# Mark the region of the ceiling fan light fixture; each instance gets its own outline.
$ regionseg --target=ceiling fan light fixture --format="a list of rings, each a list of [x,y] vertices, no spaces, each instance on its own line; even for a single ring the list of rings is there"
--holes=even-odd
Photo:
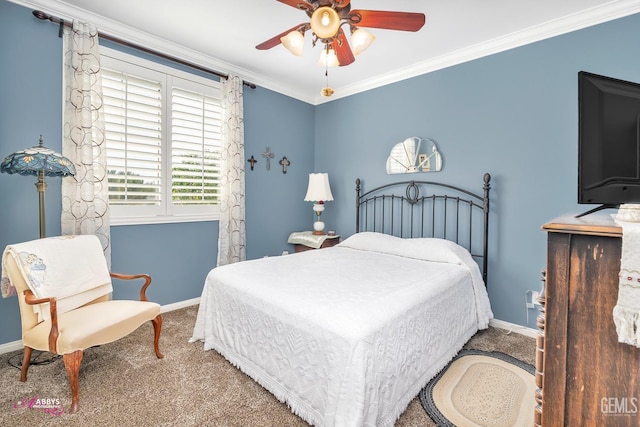
[[[320,55],[319,61],[319,65],[323,67],[334,67],[339,66],[339,61],[336,53],[333,49],[329,48],[327,49],[323,49]]]
[[[304,44],[304,34],[297,30],[294,30],[284,36],[280,39],[283,46],[288,50],[295,56],[301,56],[303,52]]]
[[[352,51],[354,55],[358,55],[364,51],[372,44],[375,39],[374,35],[360,28],[354,27],[351,36],[351,41]]]
[[[341,24],[340,18],[337,12],[332,8],[327,6],[323,6],[314,11],[311,17],[310,24],[311,28],[318,38],[323,39],[329,39],[335,36]]]

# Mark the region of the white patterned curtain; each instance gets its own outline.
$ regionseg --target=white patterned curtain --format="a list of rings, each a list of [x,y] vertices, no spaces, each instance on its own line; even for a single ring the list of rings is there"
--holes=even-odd
[[[242,80],[236,76],[230,76],[222,83],[223,93],[222,105],[223,109],[222,142],[221,159],[221,183],[219,232],[217,265],[219,266],[245,260],[246,256],[245,207],[244,141]]]
[[[106,170],[106,150],[98,37],[98,32],[94,25],[75,21],[72,28],[65,27],[63,40],[64,58],[64,97],[62,154],[74,163],[76,170],[75,179],[65,178],[62,185],[62,205],[61,226],[62,234],[95,234],[100,238],[109,266],[111,255],[108,198],[108,184]]]

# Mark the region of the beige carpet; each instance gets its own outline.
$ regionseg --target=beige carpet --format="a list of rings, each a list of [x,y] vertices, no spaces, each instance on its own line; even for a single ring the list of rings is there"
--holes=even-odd
[[[80,371],[80,413],[74,414],[51,415],[40,409],[13,408],[16,403],[37,396],[42,399],[60,399],[65,411],[70,403],[70,392],[62,360],[45,365],[31,367],[26,383],[19,382],[19,371],[7,363],[11,357],[15,358],[16,352],[0,355],[0,426],[47,425],[82,426],[266,426],[307,426],[304,422],[268,392],[213,351],[203,352],[201,343],[188,343],[196,317],[197,306],[164,314],[163,334],[160,343],[165,359],[157,360],[152,347],[153,333],[151,324],[146,324],[129,336],[117,342],[87,350]],[[528,363],[533,363],[535,352],[535,339],[492,328],[479,332],[466,346],[489,351],[494,350],[504,352]],[[398,421],[395,426],[435,426],[416,397]]]

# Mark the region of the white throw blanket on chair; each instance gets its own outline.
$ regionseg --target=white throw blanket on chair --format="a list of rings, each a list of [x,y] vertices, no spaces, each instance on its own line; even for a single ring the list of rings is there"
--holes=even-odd
[[[58,314],[60,314],[81,306],[99,297],[112,292],[111,278],[99,239],[94,235],[51,237],[7,246],[2,256],[2,293],[5,298],[15,292],[6,275],[5,260],[7,256],[13,256],[30,289],[37,298],[45,298],[56,297]],[[34,306],[34,311],[38,314],[39,320],[48,320],[50,316],[48,303]]]
[[[621,264],[619,279],[619,290],[617,303],[613,310],[613,315],[619,342],[635,346],[640,348],[640,228],[639,205],[622,205],[615,220],[623,229]]]

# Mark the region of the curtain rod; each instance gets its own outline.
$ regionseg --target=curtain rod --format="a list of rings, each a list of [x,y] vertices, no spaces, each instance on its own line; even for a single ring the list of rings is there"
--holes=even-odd
[[[228,75],[175,57],[129,42],[123,39],[102,33],[98,33],[99,37],[137,50],[169,60],[198,70],[210,74],[217,76],[224,79],[228,79]],[[47,20],[60,25],[59,33],[59,37],[62,37],[63,26],[72,27],[72,23],[57,17],[52,16],[42,11],[35,10],[31,12],[35,17],[41,20]],[[249,82],[243,81],[244,85],[253,89],[257,88],[255,84]]]

